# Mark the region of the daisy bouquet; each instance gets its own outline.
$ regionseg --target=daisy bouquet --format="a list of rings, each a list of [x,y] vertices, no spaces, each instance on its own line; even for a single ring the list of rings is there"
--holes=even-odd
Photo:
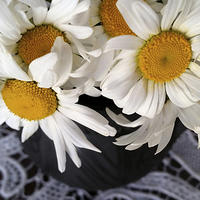
[[[22,129],[22,134],[21,138],[23,142],[36,132],[39,127],[54,143],[58,163],[58,167],[61,172],[65,171],[66,151],[78,168],[82,165],[75,148],[86,148],[98,152],[102,151],[89,142],[77,124],[87,127],[104,136],[114,136],[117,132],[113,127],[109,125],[108,120],[96,111],[86,106],[79,104],[79,96],[88,95],[97,98],[101,95],[113,101],[123,112],[118,115],[108,108],[106,110],[110,118],[123,127],[137,127],[137,130],[116,139],[115,145],[125,145],[127,150],[135,150],[147,142],[150,147],[158,145],[156,153],[160,152],[167,144],[171,137],[176,119],[179,118],[184,125],[195,132],[199,137],[200,129],[199,103],[200,97],[200,67],[198,62],[200,50],[200,1],[174,0],[163,1],[147,0],[64,0],[48,2],[44,0],[0,0],[0,88],[1,92],[0,101],[0,124],[6,122],[10,127],[17,130]],[[123,114],[134,116],[135,112],[141,116],[135,121],[128,120]]]

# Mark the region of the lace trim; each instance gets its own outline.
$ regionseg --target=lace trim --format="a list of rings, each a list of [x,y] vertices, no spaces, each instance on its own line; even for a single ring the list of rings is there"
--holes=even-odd
[[[21,144],[17,136],[17,132],[10,129],[6,125],[2,125],[0,129],[0,199],[17,200],[78,200],[136,200],[191,200],[189,199],[200,200],[200,151],[197,147],[197,141],[196,134],[188,130],[182,133],[167,156],[163,160],[161,164],[152,172],[148,174],[137,182],[131,183],[123,187],[104,191],[98,191],[90,192],[77,188],[70,187],[45,174],[32,163],[27,155],[23,151]]]

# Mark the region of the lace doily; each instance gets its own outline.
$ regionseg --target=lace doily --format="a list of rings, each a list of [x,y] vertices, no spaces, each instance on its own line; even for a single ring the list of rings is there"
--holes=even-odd
[[[172,148],[159,166],[147,175],[136,182],[131,183],[123,187],[102,191],[91,192],[78,188],[74,188],[62,183],[47,175],[37,168],[34,164],[24,152],[20,142],[17,136],[17,132],[10,129],[5,124],[0,127],[0,199],[7,200],[192,200],[200,200],[200,149],[197,149],[197,139],[195,133],[188,130],[184,131],[173,146]]]

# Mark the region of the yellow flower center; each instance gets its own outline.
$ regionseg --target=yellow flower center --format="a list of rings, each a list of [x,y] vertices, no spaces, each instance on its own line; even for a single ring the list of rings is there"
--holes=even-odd
[[[51,115],[56,111],[57,105],[58,104],[55,92],[52,89],[48,88],[42,88],[38,87],[36,83],[32,81],[33,82],[29,82],[17,80],[7,80],[3,89],[2,90],[2,96],[5,103],[9,110],[16,115],[20,117],[30,121],[34,120],[40,120],[45,118]]]
[[[116,5],[117,0],[103,0],[100,7],[100,15],[102,24],[106,33],[111,37],[115,37],[121,35],[136,35],[129,27],[125,21],[123,17],[119,11]]]
[[[170,31],[166,31],[154,36],[148,40],[144,46],[140,50],[137,58],[137,62],[138,66],[142,73],[145,78],[161,83],[169,81],[178,77],[184,72],[191,60],[192,55],[191,46],[189,42],[186,37],[182,34],[177,32]]]
[[[18,43],[18,52],[22,59],[26,64],[30,64],[33,60],[42,56],[50,52],[56,38],[59,36],[63,37],[65,39],[63,32],[60,31],[56,29],[50,25],[43,25],[41,26],[33,28],[35,29],[29,30],[24,34],[23,33],[22,37]]]

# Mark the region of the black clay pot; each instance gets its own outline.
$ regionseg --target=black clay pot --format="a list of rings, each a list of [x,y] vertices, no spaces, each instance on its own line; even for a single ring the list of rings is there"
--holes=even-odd
[[[88,139],[90,141],[103,152],[101,153],[94,152],[86,149],[78,149],[78,154],[82,162],[82,166],[79,168],[76,167],[68,155],[66,153],[67,159],[66,169],[64,173],[60,173],[58,170],[56,157],[53,143],[40,129],[30,138],[23,144],[25,151],[39,168],[41,168],[44,172],[49,174],[58,180],[62,181],[70,186],[82,188],[90,191],[103,190],[121,186],[137,180],[145,175],[149,172],[159,163],[169,150],[176,139],[185,128],[178,120],[177,122],[170,142],[167,146],[161,153],[154,155],[157,147],[149,148],[145,145],[138,149],[133,151],[125,150],[125,147],[121,146],[117,146],[112,143],[116,139],[113,137],[105,137],[87,128],[80,125],[80,127]],[[102,97],[98,98],[86,97],[81,97],[80,103],[91,107],[108,118],[105,112],[105,107],[109,107],[116,112],[120,112],[120,110],[114,106],[112,102]],[[116,137],[129,133],[132,129],[119,126],[111,120],[109,118],[110,124],[118,130]],[[134,115],[130,118],[136,118],[139,116]]]

